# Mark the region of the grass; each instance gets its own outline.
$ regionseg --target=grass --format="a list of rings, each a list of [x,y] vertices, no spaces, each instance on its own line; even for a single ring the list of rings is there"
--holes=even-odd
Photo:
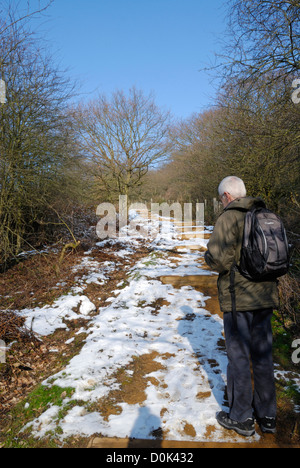
[[[292,355],[293,351],[292,344],[295,338],[295,337],[291,330],[290,330],[283,325],[279,315],[280,315],[278,311],[275,311],[272,319],[273,335],[274,340],[273,344],[273,348],[274,360],[284,368],[287,369],[292,369],[296,370],[294,365],[292,361]]]
[[[31,435],[31,429],[22,431],[25,425],[35,419],[52,406],[57,406],[61,409],[58,414],[57,421],[61,420],[69,409],[79,402],[69,400],[67,404],[63,404],[66,398],[71,398],[74,392],[74,388],[62,388],[57,386],[47,387],[40,384],[36,389],[29,394],[25,399],[14,407],[8,417],[1,434],[0,439],[3,448],[28,448],[33,447],[38,448],[41,443]],[[52,447],[56,446],[55,439],[55,434],[48,434],[48,438],[43,438],[42,446]]]

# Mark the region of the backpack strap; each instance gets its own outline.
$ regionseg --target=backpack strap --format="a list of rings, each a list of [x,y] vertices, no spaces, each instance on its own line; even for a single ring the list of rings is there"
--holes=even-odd
[[[236,261],[234,261],[231,267],[230,272],[230,286],[229,288],[231,296],[232,307],[233,327],[233,328],[236,332],[238,328],[237,321],[236,301],[235,286],[235,273],[238,269]]]

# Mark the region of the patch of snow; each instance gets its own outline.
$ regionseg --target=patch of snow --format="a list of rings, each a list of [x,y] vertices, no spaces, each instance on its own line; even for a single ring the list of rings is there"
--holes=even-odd
[[[74,320],[80,318],[84,318],[88,317],[90,313],[96,310],[96,308],[92,302],[85,296],[75,296],[71,294],[58,298],[52,306],[47,305],[41,308],[39,307],[32,309],[25,309],[17,313],[26,318],[25,323],[26,327],[33,330],[34,333],[43,336],[48,336],[55,332],[56,329],[68,329],[65,320]],[[79,308],[79,312],[74,311],[78,308]]]

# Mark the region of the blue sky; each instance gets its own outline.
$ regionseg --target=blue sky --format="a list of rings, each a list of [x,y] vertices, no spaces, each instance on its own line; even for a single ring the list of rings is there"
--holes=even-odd
[[[62,66],[68,68],[71,77],[82,84],[82,90],[85,98],[91,98],[100,93],[108,94],[117,89],[127,90],[133,85],[147,93],[153,91],[157,105],[169,110],[178,118],[187,118],[194,112],[200,112],[213,103],[216,91],[211,75],[199,69],[213,61],[225,28],[225,13],[224,0],[56,0],[48,10],[42,26],[43,35],[49,40]]]

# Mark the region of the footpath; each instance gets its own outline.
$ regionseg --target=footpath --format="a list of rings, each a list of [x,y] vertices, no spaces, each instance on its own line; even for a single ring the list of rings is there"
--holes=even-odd
[[[131,433],[133,437],[121,438],[92,437],[89,443],[88,448],[138,448],[187,449],[210,448],[300,448],[297,444],[287,444],[273,435],[262,434],[259,430],[253,438],[246,439],[231,432],[225,431],[216,424],[214,416],[216,410],[228,408],[226,393],[226,369],[225,344],[222,326],[222,314],[219,307],[217,291],[217,275],[209,270],[204,261],[204,254],[212,228],[186,224],[172,220],[173,230],[168,224],[166,231],[171,237],[162,232],[155,241],[156,249],[151,255],[151,260],[146,259],[137,269],[145,265],[140,274],[156,278],[165,285],[171,285],[176,291],[170,292],[171,295],[179,293],[184,303],[179,307],[185,316],[174,317],[175,309],[168,314],[180,323],[176,331],[180,331],[180,337],[173,335],[173,340],[177,339],[177,352],[184,350],[187,359],[183,362],[173,365],[174,375],[178,371],[177,387],[165,408],[160,411],[160,415],[170,414],[175,406],[181,407],[186,405],[182,419],[173,420],[173,429],[162,430],[156,439],[143,439],[138,431]],[[197,382],[189,383],[188,371],[181,368],[191,359],[195,361],[191,371],[200,377]],[[198,305],[192,304],[188,291],[198,294]],[[168,388],[166,371],[159,386]],[[189,346],[180,347],[181,337],[188,338]],[[173,305],[164,298],[163,303],[168,309]],[[162,417],[160,423],[167,424],[167,418]],[[165,399],[164,392],[160,391],[160,398]],[[145,424],[145,420],[141,418],[140,424]],[[169,438],[173,432],[176,439]],[[175,399],[176,394],[183,397]],[[182,379],[178,376],[183,371]],[[160,310],[155,309],[158,316]],[[181,385],[184,389],[177,390]],[[166,361],[171,358],[162,358]]]
[[[217,299],[217,275],[205,266],[204,254],[212,228],[158,218],[155,223],[156,234],[149,240],[142,239],[138,232],[149,227],[149,220],[134,212],[134,230],[128,226],[123,238],[99,242],[93,249],[108,249],[114,244],[116,257],[130,258],[141,243],[147,247],[149,253],[124,272],[124,277],[102,307],[97,308],[86,294],[86,288],[92,284],[97,285],[99,297],[104,284],[116,273],[117,264],[107,262],[100,267],[90,260],[92,252],[86,252],[83,266],[91,272],[73,288],[72,294],[61,299],[51,309],[26,311],[28,323],[37,327],[39,334],[51,333],[65,317],[71,320],[77,303],[77,317],[89,318],[84,345],[63,370],[45,380],[42,385],[48,390],[61,388],[61,404],[49,404],[47,410],[28,423],[22,430],[41,441],[50,435],[62,444],[71,438],[85,438],[87,448],[173,448],[250,447],[297,447],[278,436],[260,434],[258,427],[254,437],[246,439],[225,430],[216,423],[216,412],[228,409],[226,390],[226,374],[227,362],[223,330],[223,322]],[[285,378],[285,372],[276,367],[276,378]],[[296,385],[300,386],[299,375],[292,375]]]

